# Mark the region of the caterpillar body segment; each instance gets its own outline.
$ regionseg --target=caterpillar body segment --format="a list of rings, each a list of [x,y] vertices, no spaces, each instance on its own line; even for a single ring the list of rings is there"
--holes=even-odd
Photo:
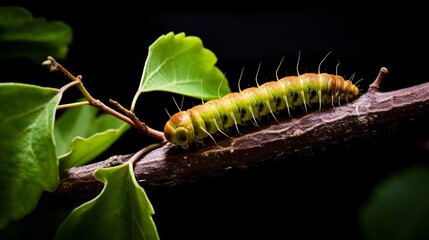
[[[201,143],[205,138],[209,137],[213,138],[212,134],[220,132],[226,136],[231,127],[235,126],[238,132],[238,125],[247,125],[252,122],[256,125],[265,116],[270,114],[277,120],[275,115],[287,110],[289,115],[298,106],[302,106],[307,112],[307,107],[311,107],[315,104],[318,104],[319,111],[323,105],[329,104],[333,106],[338,105],[354,98],[359,94],[359,89],[349,80],[345,80],[341,76],[325,73],[307,73],[297,76],[288,76],[275,81],[267,82],[257,87],[251,87],[238,92],[229,93],[221,98],[208,101],[203,104],[195,106],[185,111],[181,111],[173,115],[164,127],[164,135],[168,141],[185,149],[195,142]]]

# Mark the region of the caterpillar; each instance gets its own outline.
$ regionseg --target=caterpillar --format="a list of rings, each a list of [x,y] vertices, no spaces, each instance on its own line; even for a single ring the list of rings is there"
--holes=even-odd
[[[219,132],[227,136],[225,132],[228,132],[231,127],[235,126],[239,133],[238,125],[247,125],[251,122],[256,125],[265,116],[270,114],[276,119],[275,115],[287,109],[288,114],[298,106],[303,106],[307,113],[307,106],[311,107],[315,103],[319,103],[319,111],[323,105],[331,104],[333,107],[343,101],[348,101],[359,95],[359,88],[350,80],[346,80],[342,77],[336,74],[320,73],[320,64],[318,73],[307,73],[295,76],[287,76],[277,80],[264,83],[264,84],[230,93],[220,98],[211,100],[199,105],[197,105],[185,111],[180,111],[171,116],[165,125],[164,130],[164,135],[168,142],[186,149],[193,143],[202,143],[205,138],[210,137],[214,140],[212,134]]]

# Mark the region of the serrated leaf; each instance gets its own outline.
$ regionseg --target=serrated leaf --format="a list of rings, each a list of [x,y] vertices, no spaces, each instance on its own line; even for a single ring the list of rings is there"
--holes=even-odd
[[[217,59],[214,53],[204,47],[200,38],[193,36],[187,36],[183,33],[175,34],[171,32],[160,37],[149,47],[149,51],[144,68],[139,88],[134,98],[130,110],[134,109],[138,97],[142,92],[157,91],[167,91],[197,98],[212,99],[226,94],[230,92],[228,82],[223,73],[215,66]]]
[[[110,115],[104,113],[98,114],[99,110],[91,106],[79,106],[66,109],[57,120],[55,123],[55,139],[57,146],[56,152],[59,157],[60,171],[72,167],[81,166],[89,162],[101,154],[120,138],[124,132],[130,128],[130,125]]]
[[[68,52],[69,46],[72,41],[72,30],[69,25],[61,21],[48,21],[43,18],[33,18],[32,14],[25,8],[17,6],[4,6],[0,8],[0,59],[17,58],[27,58],[39,63],[44,60],[48,56],[53,56],[58,59],[64,59]]]
[[[361,224],[368,240],[377,239],[429,239],[429,168],[415,167],[394,175],[377,185],[371,197],[366,205],[362,208],[361,215]]]
[[[105,239],[115,240],[130,239],[136,240],[140,239],[145,240],[155,240],[159,239],[156,227],[153,221],[152,216],[154,212],[153,208],[143,189],[138,184],[134,176],[133,168],[131,163],[126,163],[115,167],[99,169],[94,173],[95,178],[104,183],[104,187],[101,193],[97,197],[73,210],[64,222],[60,226],[57,231],[56,239],[66,240],[69,239]]]
[[[54,191],[57,187],[59,180],[58,164],[53,137],[53,128],[56,109],[61,97],[60,91],[56,89],[18,83],[0,83],[0,129],[0,230],[11,221],[18,220],[33,211],[43,191]]]

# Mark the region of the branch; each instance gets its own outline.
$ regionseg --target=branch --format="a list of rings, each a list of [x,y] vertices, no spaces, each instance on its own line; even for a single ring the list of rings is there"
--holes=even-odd
[[[208,142],[210,145],[185,151],[168,144],[152,151],[146,155],[135,164],[135,174],[138,181],[146,190],[162,185],[177,184],[199,178],[220,174],[231,169],[240,169],[280,157],[285,154],[294,155],[314,149],[323,148],[327,143],[335,145],[354,140],[366,140],[377,130],[387,129],[396,123],[429,114],[429,82],[411,87],[389,92],[378,92],[381,81],[387,70],[382,68],[379,76],[370,86],[367,92],[353,102],[337,107],[315,112],[291,119],[286,115],[276,123],[267,123],[256,130],[249,127],[241,131],[243,135],[236,135],[230,138],[220,141],[216,144]],[[134,154],[113,156],[106,160],[88,165],[69,169],[62,174],[60,185],[55,193],[46,193],[41,200],[41,208],[57,207],[58,204],[76,203],[91,199],[99,193],[103,186],[93,176],[93,172],[98,168],[115,166],[128,160]]]

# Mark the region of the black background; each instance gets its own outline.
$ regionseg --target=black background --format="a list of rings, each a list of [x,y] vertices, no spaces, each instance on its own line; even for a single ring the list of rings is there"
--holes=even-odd
[[[362,78],[360,89],[364,92],[383,66],[390,70],[380,91],[388,91],[411,86],[428,81],[424,74],[427,68],[424,15],[418,6],[393,9],[375,5],[348,7],[302,2],[296,3],[264,1],[256,3],[204,2],[189,4],[182,2],[120,2],[84,3],[52,1],[48,4],[13,1],[2,1],[4,5],[20,5],[31,11],[35,17],[64,21],[72,27],[74,35],[67,59],[60,63],[73,73],[83,75],[85,86],[93,96],[105,102],[110,98],[118,101],[128,108],[138,87],[149,47],[158,37],[171,31],[200,37],[206,47],[214,52],[218,59],[217,66],[225,73],[233,90],[237,90],[237,82],[243,67],[242,87],[255,86],[255,76],[259,63],[261,67],[258,77],[259,82],[275,80],[275,69],[284,56],[284,60],[279,75],[296,75],[296,66],[299,50],[301,54],[299,72],[315,72],[320,62],[328,52],[333,51],[322,65],[322,70],[333,73],[339,60],[339,74],[348,77],[355,73],[355,80]],[[328,238],[363,239],[364,235],[358,221],[359,211],[368,199],[375,185],[390,175],[417,164],[427,165],[429,133],[425,122],[417,121],[412,124],[407,122],[388,134],[383,132],[379,138],[364,140],[354,144],[305,155],[287,157],[264,165],[173,187],[164,187],[147,192],[156,212],[154,217],[161,239],[283,239],[296,235],[300,238],[319,236]],[[12,60],[5,65],[3,80],[58,87],[68,82],[66,78],[50,72],[38,65]],[[168,119],[165,108],[171,113],[175,108],[170,93],[152,92],[139,97],[136,115],[153,128],[161,130]],[[108,152],[100,156],[100,160],[112,155],[131,153],[155,141],[130,129]],[[81,96],[77,89],[69,89],[63,97],[62,103],[70,102]],[[200,103],[198,99],[185,98],[185,107]]]

